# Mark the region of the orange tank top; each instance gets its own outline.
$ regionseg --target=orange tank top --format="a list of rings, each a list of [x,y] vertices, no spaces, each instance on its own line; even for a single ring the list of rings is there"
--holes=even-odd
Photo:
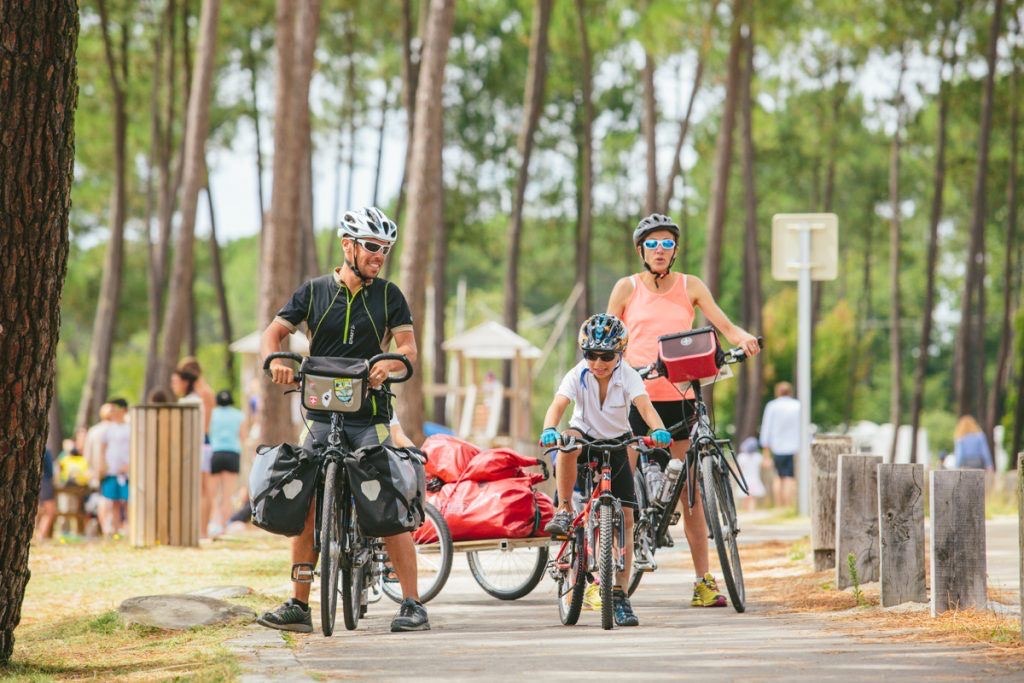
[[[695,313],[686,288],[686,274],[680,274],[672,287],[662,292],[653,292],[635,275],[629,276],[635,288],[624,306],[622,318],[629,332],[628,344],[624,355],[630,366],[638,367],[653,363],[658,358],[658,336],[691,330]],[[647,390],[651,401],[677,401],[683,399],[678,390],[664,377],[646,381]]]

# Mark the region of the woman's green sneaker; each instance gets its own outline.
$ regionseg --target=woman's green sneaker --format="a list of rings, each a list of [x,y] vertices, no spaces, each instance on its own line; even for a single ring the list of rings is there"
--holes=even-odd
[[[691,606],[698,607],[723,607],[727,606],[727,600],[725,596],[719,593],[715,579],[710,573],[706,573],[703,578],[695,583]]]

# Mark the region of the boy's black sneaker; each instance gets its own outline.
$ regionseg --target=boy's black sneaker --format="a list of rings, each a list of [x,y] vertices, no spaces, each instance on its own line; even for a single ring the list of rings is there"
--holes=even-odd
[[[552,518],[544,528],[544,532],[548,534],[553,538],[563,538],[567,536],[569,528],[573,520],[573,515],[565,509],[558,509]]]
[[[311,611],[308,607],[304,609],[294,599],[290,599],[274,610],[267,612],[257,619],[257,623],[270,628],[286,631],[302,633],[312,633]]]
[[[421,631],[430,630],[427,613],[425,608],[422,604],[410,598],[405,598],[402,602],[398,613],[393,620],[391,624],[391,632]]]
[[[612,594],[613,602],[614,617],[615,623],[619,626],[639,626],[639,620],[633,611],[627,595],[620,589],[614,589]]]

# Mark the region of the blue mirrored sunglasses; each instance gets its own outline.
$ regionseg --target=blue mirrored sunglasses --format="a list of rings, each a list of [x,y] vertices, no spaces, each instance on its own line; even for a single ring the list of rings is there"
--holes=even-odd
[[[673,239],[664,239],[660,240],[652,239],[648,239],[643,242],[643,246],[648,249],[655,249],[660,245],[663,250],[671,250],[675,248],[677,242]]]

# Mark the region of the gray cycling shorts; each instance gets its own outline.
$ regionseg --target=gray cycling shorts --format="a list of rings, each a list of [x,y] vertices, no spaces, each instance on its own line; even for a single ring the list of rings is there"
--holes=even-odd
[[[371,423],[346,421],[342,428],[343,435],[342,444],[350,450],[387,443],[390,445],[390,430],[388,424],[384,422]],[[303,443],[304,448],[312,449],[315,443],[320,447],[326,446],[330,429],[330,424],[311,420],[308,422],[310,429]]]

